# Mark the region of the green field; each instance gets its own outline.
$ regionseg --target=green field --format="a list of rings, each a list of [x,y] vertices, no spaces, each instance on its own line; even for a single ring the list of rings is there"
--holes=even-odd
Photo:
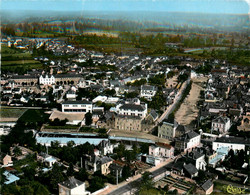
[[[3,118],[18,118],[28,109],[23,109],[19,108],[21,109],[11,108],[1,108],[0,111],[0,117]]]
[[[19,121],[24,122],[41,122],[48,119],[49,118],[49,114],[46,114],[44,110],[40,110],[31,109],[27,110],[20,118]]]
[[[22,65],[37,64],[37,65],[42,64],[38,61],[34,60],[18,60],[16,61],[2,61],[2,66],[11,66],[9,65],[13,66],[18,65]]]
[[[16,49],[10,48],[5,45],[2,45],[1,50],[2,57],[1,59],[2,71],[16,71],[17,68],[22,69],[25,73],[25,71],[30,70],[34,68],[38,69],[42,69],[43,68],[43,64],[40,62],[33,59],[32,55],[25,50]]]

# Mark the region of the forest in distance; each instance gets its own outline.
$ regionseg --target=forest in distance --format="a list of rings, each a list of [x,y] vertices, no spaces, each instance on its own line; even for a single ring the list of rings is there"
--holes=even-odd
[[[78,33],[82,33],[87,30],[92,29],[120,31],[148,31],[167,32],[171,31],[178,32],[194,32],[198,33],[213,32],[217,33],[220,32],[238,32],[249,33],[250,27],[249,18],[249,14],[217,14],[178,12],[136,12],[130,12],[126,11],[122,12],[100,12],[100,13],[88,11],[80,12],[59,12],[55,11],[51,12],[47,11],[28,11],[15,13],[5,11],[3,10],[1,14],[2,26],[14,24],[19,26],[14,30],[25,31],[22,26],[17,24],[24,24],[28,23],[41,24],[47,28],[54,32],[65,32],[66,28],[71,28],[73,23],[75,23],[75,31]],[[61,27],[59,28],[50,29],[53,27]]]

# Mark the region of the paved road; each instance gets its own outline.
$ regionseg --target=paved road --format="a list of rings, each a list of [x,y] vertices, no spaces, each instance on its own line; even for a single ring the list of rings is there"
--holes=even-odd
[[[178,93],[177,97],[175,99],[173,104],[168,107],[158,120],[157,123],[160,123],[169,116],[169,115],[176,107],[181,98],[183,93],[187,86],[190,82],[190,78],[186,81],[185,81]]]
[[[66,85],[64,90],[63,88],[63,93],[61,95],[60,99],[56,101],[59,103],[61,103],[63,100],[63,98],[66,93],[70,88],[71,87],[67,85]]]
[[[126,194],[124,193],[130,194],[130,193],[132,194],[137,190],[138,184],[141,180],[141,174],[137,174],[139,175],[133,176],[127,183],[126,181],[122,182],[117,185],[115,185],[109,184],[109,188],[108,188],[100,194],[119,195]],[[181,157],[179,156],[181,155],[177,156],[173,159],[168,159],[157,166],[151,168],[146,170],[147,171],[151,172],[154,178],[159,175],[166,171],[166,165],[174,161],[175,159]]]
[[[131,194],[136,191],[136,190],[138,186],[138,185],[142,179],[141,177],[137,179],[131,182],[130,182],[123,186],[117,189],[110,193],[108,194],[111,195],[121,195],[126,193],[130,193]],[[164,167],[162,167],[152,172],[152,176],[155,177],[167,171],[167,170],[164,165]]]

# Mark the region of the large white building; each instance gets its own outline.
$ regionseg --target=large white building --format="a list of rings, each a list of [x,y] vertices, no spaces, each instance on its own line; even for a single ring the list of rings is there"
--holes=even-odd
[[[177,149],[185,152],[192,149],[193,148],[197,147],[200,144],[201,138],[200,134],[197,133],[193,131],[190,131],[186,133],[182,136],[176,139],[175,148]]]
[[[51,85],[55,84],[55,77],[52,75],[41,75],[39,78],[39,83],[42,85]]]
[[[220,116],[216,118],[217,119],[212,120],[212,128],[211,126],[212,131],[218,131],[220,133],[224,133],[228,132],[229,128],[230,130],[231,124],[230,119],[228,117],[224,117]]]
[[[88,191],[86,191],[85,183],[81,181],[74,178],[75,177],[70,177],[69,180],[62,182],[58,184],[59,190],[59,195],[89,195],[92,194]]]
[[[145,118],[147,114],[147,104],[140,104],[124,103],[126,104],[121,104],[116,107],[117,113],[124,116],[139,116],[141,118]]]
[[[171,145],[163,143],[156,143],[156,145],[153,145],[149,146],[149,155],[151,155],[155,157],[159,157],[172,158],[174,155],[174,147],[171,146]]]
[[[62,112],[66,112],[79,113],[79,112],[84,113],[88,113],[88,112],[92,113],[92,110],[93,106],[91,102],[89,101],[83,100],[85,101],[66,101],[62,103]]]
[[[140,97],[143,97],[147,99],[148,100],[152,100],[152,99],[155,95],[157,92],[157,87],[153,86],[142,85],[141,88]]]
[[[250,139],[248,138],[239,137],[227,136],[222,136],[224,137],[217,138],[213,143],[213,150],[216,151],[217,151],[217,149],[222,147],[227,148],[228,148],[228,150],[232,149],[235,153],[238,150],[245,150],[247,145],[249,148],[250,144]]]

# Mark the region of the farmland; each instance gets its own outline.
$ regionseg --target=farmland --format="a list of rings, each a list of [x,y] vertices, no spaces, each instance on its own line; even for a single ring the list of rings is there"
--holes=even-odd
[[[23,109],[9,108],[5,107],[7,108],[3,107],[5,108],[2,107],[0,110],[0,115],[1,121],[14,121],[18,120],[18,118],[22,116],[22,114],[28,109]]]
[[[1,51],[2,57],[1,61],[2,71],[14,71],[19,68],[20,69],[22,69],[22,71],[26,71],[31,69],[33,68],[42,69],[43,66],[41,62],[34,60],[31,54],[25,50],[25,51],[18,49],[8,48],[7,46],[3,45],[2,46]]]

